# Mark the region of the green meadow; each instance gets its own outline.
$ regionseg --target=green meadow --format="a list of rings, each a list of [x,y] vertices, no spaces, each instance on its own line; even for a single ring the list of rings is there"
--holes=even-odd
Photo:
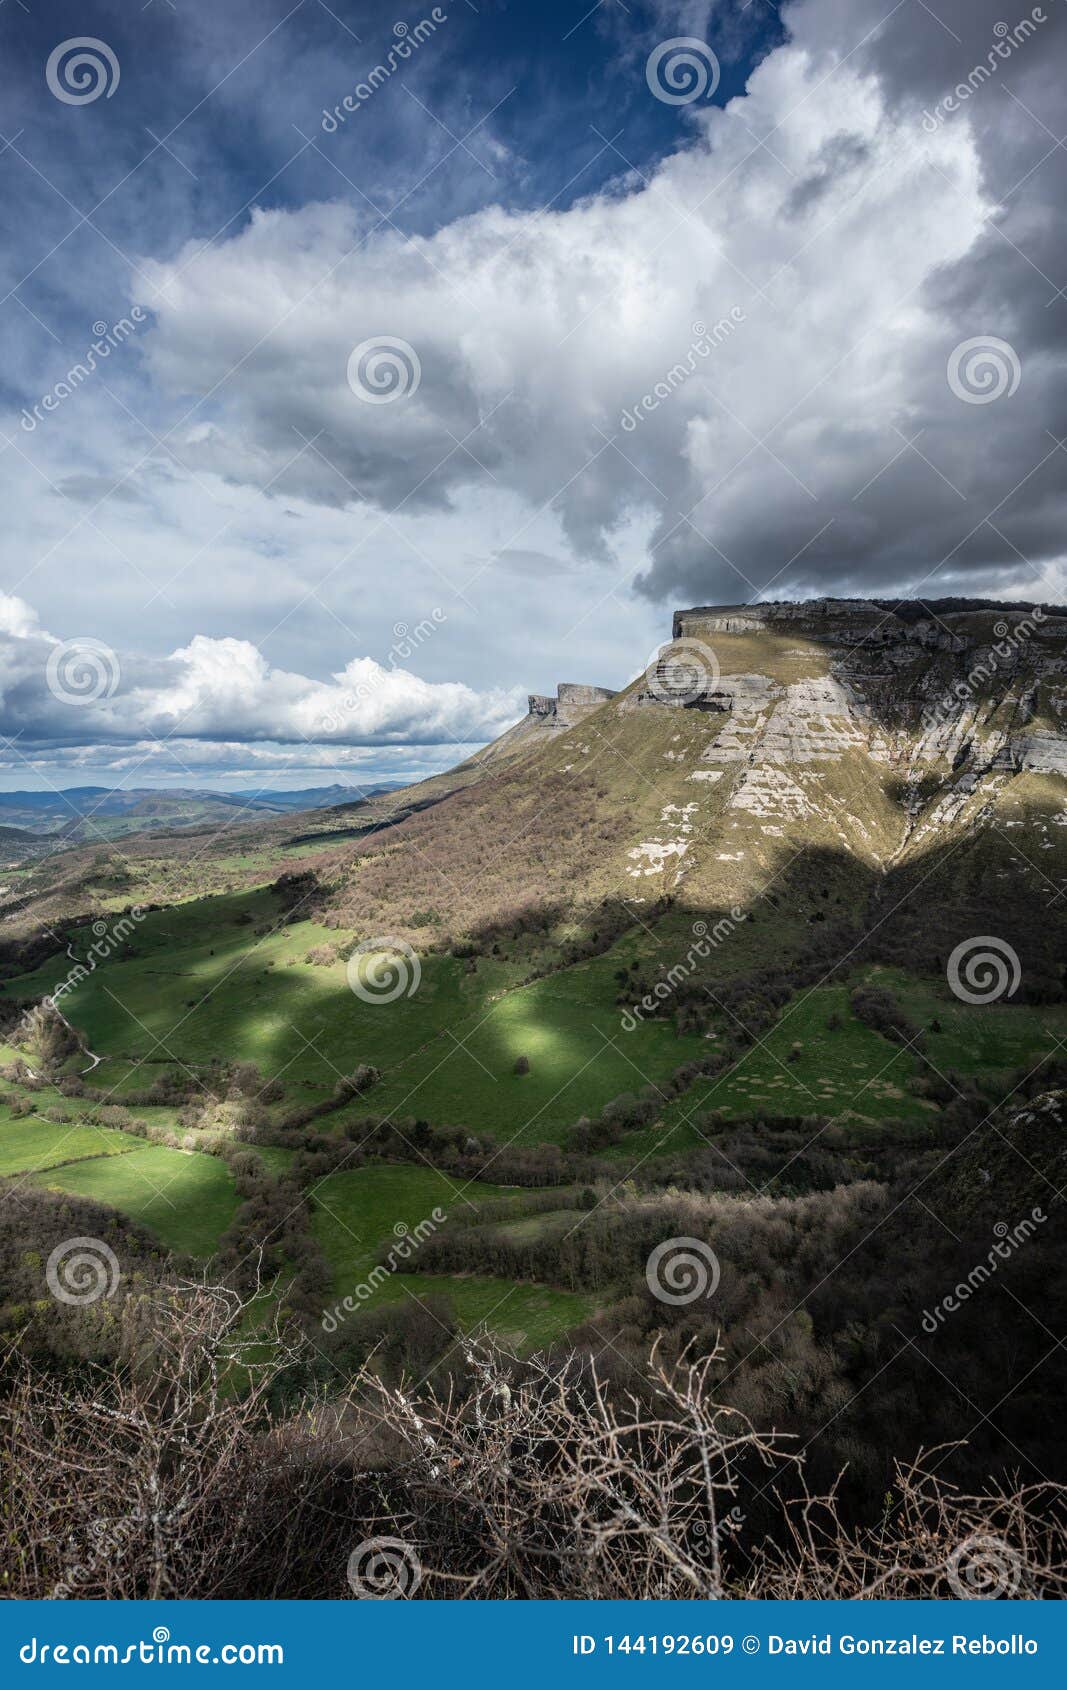
[[[666,1103],[657,1124],[630,1135],[609,1154],[626,1158],[656,1150],[675,1151],[705,1144],[710,1140],[702,1121],[709,1111],[723,1111],[728,1119],[744,1119],[762,1115],[828,1116],[858,1123],[896,1117],[919,1122],[934,1113],[931,1105],[907,1089],[918,1068],[914,1054],[861,1023],[850,1010],[848,985],[801,990],[784,1007],[778,1023],[721,1076],[697,1081],[685,1094]],[[831,1017],[841,1024],[831,1030]]]
[[[159,1065],[197,1069],[221,1057],[255,1062],[266,1077],[280,1076],[292,1100],[328,1095],[339,1077],[364,1062],[389,1070],[425,1041],[462,1019],[507,972],[490,964],[476,980],[452,957],[425,957],[417,992],[388,1003],[366,1002],[349,988],[344,962],[319,967],[304,960],[311,948],[344,940],[346,936],[308,922],[279,926],[279,906],[274,894],[262,892],[211,898],[146,915],[125,945],[63,997],[62,1008],[90,1049],[105,1058],[94,1082],[121,1094],[150,1083]],[[61,954],[33,972],[6,983],[3,994],[17,998],[38,997],[53,990],[69,971],[71,962]]]
[[[155,1235],[169,1250],[204,1257],[211,1256],[237,1208],[237,1199],[229,1169],[219,1158],[126,1140],[134,1146],[127,1154],[89,1160],[51,1169],[34,1176],[35,1184],[89,1198],[118,1209]]]
[[[445,1125],[464,1125],[519,1142],[564,1141],[570,1125],[623,1091],[634,1091],[707,1050],[700,1037],[678,1037],[670,1021],[646,1021],[630,1034],[622,1032],[614,974],[628,953],[614,951],[519,987],[514,969],[491,958],[480,959],[475,974],[452,956],[424,956],[417,990],[388,1002],[368,1002],[350,989],[344,962],[321,966],[304,961],[310,949],[345,937],[305,921],[256,936],[278,918],[274,895],[259,893],[211,899],[154,913],[143,920],[127,946],[63,997],[63,1011],[103,1060],[90,1082],[113,1093],[115,1102],[150,1083],[162,1068],[199,1070],[220,1054],[255,1062],[266,1078],[280,1076],[290,1105],[330,1094],[339,1077],[365,1062],[380,1068],[384,1080],[368,1097],[366,1108],[377,1114],[417,1115]],[[71,965],[59,958],[7,984],[7,995],[27,998],[51,991]],[[518,1058],[527,1058],[529,1073],[514,1073]]]
[[[679,1037],[670,1020],[644,1020],[631,1032],[623,1032],[614,975],[619,959],[611,952],[503,995],[456,1024],[386,1077],[367,1099],[374,1112],[421,1116],[437,1124],[464,1125],[512,1143],[566,1142],[569,1130],[582,1115],[596,1116],[607,1101],[670,1075],[681,1063],[706,1055],[707,1043],[697,1035]],[[529,1072],[515,1073],[519,1057],[529,1062]]]
[[[63,998],[63,1010],[102,1060],[88,1082],[124,1104],[164,1072],[193,1079],[217,1060],[251,1061],[285,1087],[273,1116],[330,1096],[339,1077],[366,1063],[381,1070],[381,1082],[320,1123],[327,1133],[364,1114],[469,1128],[504,1144],[566,1143],[578,1118],[598,1116],[608,1100],[664,1082],[682,1063],[705,1058],[732,1029],[725,1011],[708,1035],[678,1035],[672,1019],[644,1019],[626,1032],[617,999],[620,973],[637,961],[642,979],[654,981],[660,960],[684,957],[691,926],[674,912],[664,920],[653,959],[632,932],[607,952],[522,985],[520,964],[482,955],[474,968],[452,955],[423,955],[416,989],[384,1002],[352,992],[344,962],[311,963],[307,953],[355,938],[304,920],[286,925],[275,893],[259,890],[202,899],[149,913],[119,950]],[[922,1067],[916,1055],[859,1021],[849,1005],[858,977],[845,984],[797,990],[773,1026],[721,1077],[702,1080],[665,1104],[657,1120],[604,1153],[620,1164],[703,1145],[726,1124],[770,1116],[826,1116],[855,1141],[887,1119],[920,1138],[936,1111],[915,1084]],[[107,1203],[146,1227],[167,1249],[207,1258],[238,1207],[230,1171],[218,1157],[171,1149],[79,1120],[94,1104],[49,1093],[72,1119],[66,1125],[0,1112],[0,1172]],[[378,1165],[328,1176],[313,1189],[313,1226],[333,1268],[335,1300],[362,1284],[404,1224],[411,1231],[437,1207],[449,1213],[519,1195],[480,1181],[463,1188],[431,1167]],[[936,1070],[991,1082],[1039,1058],[1067,1033],[1067,1006],[964,1005],[940,982],[919,981],[901,969],[871,968],[862,977],[889,989],[924,1034],[927,1053]],[[489,1325],[526,1349],[546,1344],[592,1313],[592,1299],[547,1285],[516,1284],[494,1277],[397,1272],[375,1289],[366,1306],[439,1293],[448,1299],[465,1330]],[[708,977],[758,968],[767,940],[762,915],[708,961]],[[11,998],[39,998],[67,976],[71,961],[61,955],[0,989]],[[569,1226],[569,1210],[503,1223],[518,1241]],[[152,1126],[175,1127],[176,1109],[132,1102],[133,1111]],[[261,1146],[257,1154],[272,1173],[284,1172],[294,1152]],[[49,1105],[23,1086],[35,1108]]]
[[[446,1215],[477,1211],[479,1203],[511,1196],[520,1202],[523,1193],[482,1182],[459,1182],[432,1168],[406,1164],[375,1166],[330,1175],[314,1189],[314,1230],[334,1270],[334,1300],[355,1295],[385,1251],[401,1242],[438,1209]],[[552,1341],[593,1312],[593,1298],[543,1285],[520,1284],[487,1276],[424,1274],[397,1271],[379,1285],[357,1308],[434,1293],[448,1298],[462,1327],[469,1332],[487,1326],[517,1346],[531,1350]]]
[[[112,1158],[132,1151],[137,1141],[122,1133],[107,1129],[78,1125],[54,1124],[34,1116],[15,1118],[7,1107],[0,1107],[0,1178],[29,1174],[90,1158]]]
[[[870,983],[886,987],[894,993],[911,1019],[925,1029],[928,1058],[939,1070],[996,1082],[1018,1068],[1028,1068],[1053,1050],[1057,1041],[1067,1038],[1067,1004],[1025,1005],[1006,998],[995,1003],[971,1005],[956,999],[945,982],[932,983],[899,969],[880,967],[866,971]]]

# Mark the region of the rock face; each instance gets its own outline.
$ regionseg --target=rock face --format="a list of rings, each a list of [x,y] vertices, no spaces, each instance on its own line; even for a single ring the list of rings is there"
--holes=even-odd
[[[495,765],[526,753],[577,725],[593,711],[617,696],[612,690],[591,685],[575,683],[559,683],[556,696],[528,694],[528,714],[478,756],[480,766]]]
[[[971,601],[815,600],[804,603],[694,607],[674,613],[672,640],[623,692],[563,682],[554,696],[531,695],[528,715],[482,756],[490,765],[531,756],[549,778],[589,767],[629,820],[624,847],[591,859],[589,875],[643,903],[676,892],[717,907],[748,904],[803,854],[811,862],[861,865],[863,875],[905,871],[951,843],[988,838],[994,891],[1032,872],[1036,896],[1067,898],[1067,614],[1053,607],[1000,605]]]
[[[581,906],[599,937],[610,936],[631,910],[637,923],[684,934],[684,925],[724,911],[765,931],[744,935],[741,968],[810,925],[813,957],[832,928],[872,920],[903,968],[919,946],[939,974],[959,939],[992,933],[1008,944],[1048,937],[1048,957],[1035,951],[1027,986],[1057,1002],[1067,950],[1067,616],[1046,607],[820,601],[803,605],[698,607],[677,612],[675,634],[622,691],[564,683],[554,696],[534,695],[522,720],[451,776],[455,786],[418,817],[420,873],[476,849],[486,911],[537,911],[570,935],[566,912]],[[370,874],[351,877],[377,923],[366,931],[389,932],[392,892],[378,892]],[[366,847],[383,858],[394,840]]]
[[[529,695],[529,716],[548,725],[565,728],[574,726],[594,709],[617,696],[612,690],[595,686],[576,683],[559,683],[556,698],[549,695]]]
[[[708,760],[717,763],[758,759],[772,765],[832,760],[857,747],[878,759],[905,766],[947,762],[962,784],[996,771],[1067,775],[1067,616],[1043,606],[1001,608],[955,601],[956,608],[884,601],[816,600],[735,607],[695,607],[674,613],[673,640],[687,643],[678,662],[691,658],[691,646],[704,647],[713,676],[700,707],[730,711],[731,721],[708,750]],[[732,673],[740,640],[748,661],[764,647],[771,673]],[[638,688],[633,702],[656,704],[647,688]],[[792,678],[790,659],[809,674]]]
[[[665,800],[660,814],[645,817],[629,843],[624,873],[650,893],[679,889],[717,901],[750,897],[800,851],[859,861],[880,873],[915,862],[952,839],[992,832],[998,841],[1024,838],[1054,896],[1060,883],[1052,867],[1067,842],[1067,613],[1050,606],[1002,606],[972,601],[814,601],[750,606],[700,606],[675,612],[672,641],[610,707],[612,741],[629,745],[628,766],[634,770],[641,755],[654,758],[653,790]],[[1006,881],[1020,871],[1015,859],[997,872]]]

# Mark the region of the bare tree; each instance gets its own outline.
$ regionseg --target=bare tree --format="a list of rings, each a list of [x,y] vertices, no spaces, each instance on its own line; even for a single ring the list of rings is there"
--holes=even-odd
[[[787,1440],[755,1431],[742,1414],[715,1402],[716,1354],[663,1363],[656,1352],[630,1392],[609,1388],[588,1357],[518,1360],[492,1343],[467,1342],[456,1368],[437,1386],[389,1383],[375,1358],[330,1396],[306,1386],[299,1413],[290,1407],[308,1344],[279,1321],[273,1286],[248,1296],[201,1282],[125,1300],[117,1362],[64,1377],[40,1373],[12,1352],[0,1372],[12,1381],[0,1408],[0,1473],[5,1499],[6,1595],[25,1597],[242,1597],[667,1598],[1061,1596],[1067,1591],[1067,1490],[1046,1484],[960,1496],[937,1473],[944,1451],[900,1469],[882,1519],[864,1531],[845,1527],[834,1494],[812,1498]],[[771,1529],[751,1524],[757,1495]]]

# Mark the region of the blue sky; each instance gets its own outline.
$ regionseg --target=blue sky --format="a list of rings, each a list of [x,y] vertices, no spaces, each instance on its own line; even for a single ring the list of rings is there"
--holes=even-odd
[[[456,0],[441,7],[191,0],[75,5],[8,0],[0,11],[3,254],[0,477],[8,520],[0,551],[0,781],[314,784],[411,776],[448,764],[561,678],[623,685],[667,634],[674,604],[828,592],[968,591],[1047,599],[1059,590],[1063,545],[1064,329],[1062,0],[1019,14],[1031,22],[1006,40],[993,0],[833,0],[535,4]],[[350,354],[384,346],[409,390],[380,404]],[[102,86],[63,85],[63,43],[90,37]],[[47,683],[58,650],[74,681]],[[680,82],[662,80],[681,52]]]

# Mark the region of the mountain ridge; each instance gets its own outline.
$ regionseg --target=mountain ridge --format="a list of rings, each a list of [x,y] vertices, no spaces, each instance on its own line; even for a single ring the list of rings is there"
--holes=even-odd
[[[66,852],[19,885],[6,913],[12,940],[40,922],[123,902],[241,889],[294,870],[316,877],[312,905],[325,925],[366,936],[389,932],[420,948],[463,944],[480,931],[524,925],[567,947],[644,920],[667,901],[696,914],[752,906],[774,885],[822,864],[833,896],[865,906],[879,878],[928,874],[932,852],[953,850],[960,866],[983,859],[980,880],[990,896],[1008,885],[1059,919],[1067,839],[1067,613],[944,600],[934,615],[889,615],[873,600],[812,600],[753,606],[695,606],[673,613],[674,639],[622,690],[564,682],[554,700],[533,695],[528,715],[483,750],[440,776],[326,811],[243,819],[217,837],[202,827],[184,843],[171,835],[163,868],[151,833],[123,842],[110,875],[87,852]]]

